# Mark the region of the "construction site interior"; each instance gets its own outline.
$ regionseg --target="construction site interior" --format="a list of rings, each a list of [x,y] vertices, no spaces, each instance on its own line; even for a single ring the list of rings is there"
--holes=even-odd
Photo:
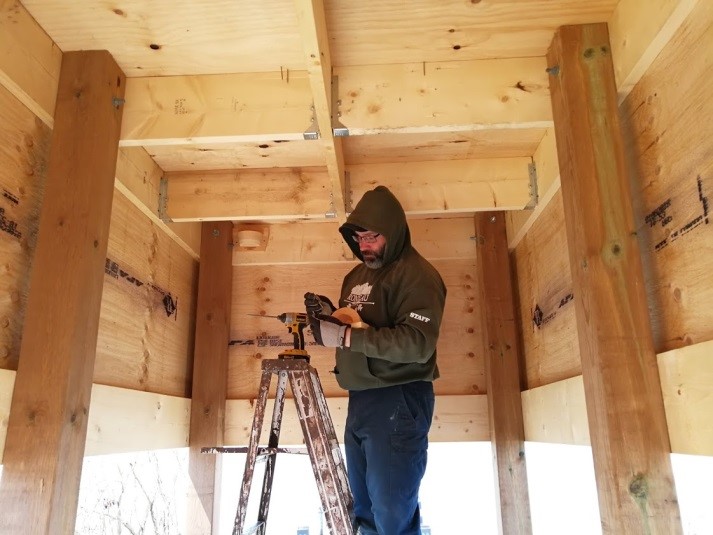
[[[525,443],[579,445],[592,455],[600,524],[592,528],[607,534],[700,533],[684,526],[671,457],[680,454],[708,464],[713,454],[713,2],[707,0],[262,0],[81,0],[0,0],[0,464],[0,533],[74,534],[83,462],[97,455],[185,448],[190,486],[184,533],[211,533],[220,495],[221,458],[199,453],[202,446],[247,446],[263,362],[293,343],[285,324],[265,316],[302,311],[305,291],[338,297],[343,277],[358,261],[336,230],[366,191],[383,184],[395,194],[407,213],[413,244],[440,272],[449,291],[437,350],[440,368],[430,442],[491,445],[497,531],[533,533]],[[317,346],[307,334],[307,345],[340,437],[348,398],[333,376],[334,350]],[[304,439],[293,406],[287,404],[280,443],[300,445]]]

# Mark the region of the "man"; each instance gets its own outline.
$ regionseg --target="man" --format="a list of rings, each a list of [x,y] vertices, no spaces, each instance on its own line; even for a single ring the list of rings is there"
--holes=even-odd
[[[405,214],[398,200],[386,187],[380,186],[367,192],[339,230],[354,253],[362,262],[348,273],[343,281],[339,305],[354,308],[369,327],[362,329],[350,327],[330,315],[336,309],[328,298],[310,293],[305,294],[305,304],[314,338],[321,346],[336,347],[336,378],[341,387],[350,392],[344,441],[348,476],[355,503],[355,521],[362,535],[417,535],[421,533],[418,491],[426,466],[428,439],[434,405],[433,381],[439,376],[436,360],[436,348],[446,295],[446,288],[438,272],[412,246]]]

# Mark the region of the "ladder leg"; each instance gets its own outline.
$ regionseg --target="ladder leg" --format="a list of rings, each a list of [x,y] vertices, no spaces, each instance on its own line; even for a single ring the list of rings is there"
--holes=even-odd
[[[279,371],[272,420],[269,440],[268,445],[269,448],[277,448],[279,444],[279,438],[282,419],[287,381],[287,371]],[[266,461],[260,505],[258,515],[258,523],[260,527],[257,535],[264,535],[266,527],[277,454],[273,453],[267,457]]]
[[[271,379],[271,372],[263,369],[257,400],[256,400],[254,417],[249,442],[239,500],[239,502],[234,524],[233,535],[242,535],[247,509],[251,483],[253,478],[259,443],[260,435],[263,423],[266,405]]]
[[[334,449],[336,438],[321,387],[317,391],[312,375],[317,373],[309,366],[307,369],[291,372],[289,378],[294,395],[299,419],[301,424],[327,522],[331,535],[352,535],[353,531],[351,518],[352,510],[352,500],[346,479],[346,473],[339,448]]]

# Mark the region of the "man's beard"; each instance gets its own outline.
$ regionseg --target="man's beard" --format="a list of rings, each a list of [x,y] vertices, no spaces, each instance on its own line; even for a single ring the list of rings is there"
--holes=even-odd
[[[383,247],[378,250],[371,253],[362,253],[364,263],[368,268],[373,269],[378,269],[384,266],[384,249]]]

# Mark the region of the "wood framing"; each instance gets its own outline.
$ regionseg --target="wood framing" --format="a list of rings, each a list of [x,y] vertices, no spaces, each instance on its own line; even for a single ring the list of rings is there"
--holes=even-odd
[[[682,529],[669,457],[670,448],[644,289],[640,253],[634,233],[630,193],[626,177],[622,138],[619,129],[616,87],[606,24],[580,26],[566,26],[558,30],[548,54],[553,112],[558,147],[568,246],[574,286],[576,315],[589,422],[603,529],[611,533],[630,532],[680,533]]]
[[[192,510],[191,533],[208,533],[210,529],[218,503],[215,497],[216,488],[219,488],[220,472],[217,456],[201,454],[200,448],[223,445],[227,384],[228,348],[231,320],[232,274],[232,224],[228,222],[202,224],[201,249],[201,263],[199,275],[196,323],[195,352],[193,362],[193,381],[189,449],[189,471],[202,511],[193,503]]]
[[[492,443],[496,490],[496,499],[499,529],[501,534],[526,534],[532,532],[526,470],[519,366],[520,357],[507,243],[505,216],[501,213],[485,212],[475,215],[475,231],[478,244],[478,276],[483,310],[483,345],[486,349],[485,363],[490,429],[490,438]]]
[[[61,70],[45,195],[36,247],[17,375],[8,426],[0,500],[4,513],[0,519],[1,530],[13,533],[72,533],[74,528],[92,382],[99,318],[121,118],[121,100],[124,94],[124,76],[108,52],[78,52],[65,54]]]

